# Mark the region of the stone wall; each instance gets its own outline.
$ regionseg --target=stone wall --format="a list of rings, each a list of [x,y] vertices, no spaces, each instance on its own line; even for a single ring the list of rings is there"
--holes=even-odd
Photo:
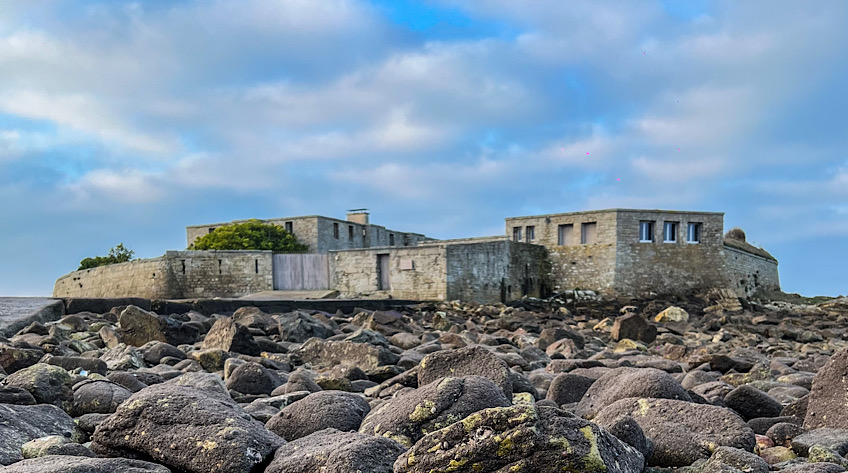
[[[163,257],[139,260],[73,272],[58,279],[54,287],[53,297],[115,298],[120,297],[138,297],[150,299],[173,299],[219,297],[237,297],[248,294],[272,289],[272,253],[268,251],[261,252],[245,251],[169,251]]]
[[[54,285],[53,297],[75,297],[98,298],[129,297],[139,297],[151,299],[166,298],[173,297],[169,285],[167,263],[164,257],[156,258],[138,260],[72,272],[59,278]]]
[[[434,245],[406,248],[376,248],[330,252],[330,286],[340,292],[341,297],[388,296],[397,299],[428,300],[445,300],[447,295],[446,280],[446,263],[444,246]],[[378,291],[377,255],[389,254],[389,291]]]
[[[539,297],[549,287],[548,280],[549,266],[547,262],[547,252],[544,247],[523,243],[501,240],[449,244],[445,246],[447,266],[447,299],[486,303],[514,300],[523,296]]]
[[[579,288],[597,290],[607,292],[611,291],[614,283],[616,261],[615,246],[617,235],[617,210],[612,210],[593,211],[510,218],[506,219],[507,236],[511,238],[515,227],[520,227],[523,241],[527,241],[527,227],[532,225],[535,238],[530,242],[545,246],[548,250],[550,265],[549,275],[551,287],[554,292],[562,290]],[[594,223],[594,231],[587,243],[581,243],[582,225]],[[570,230],[561,235],[565,238],[560,239],[560,228],[570,226]]]
[[[725,260],[723,250],[723,213],[706,212],[639,211],[620,210],[618,214],[614,291],[620,294],[635,295],[645,292],[681,292],[689,290],[726,286]],[[652,242],[640,242],[640,221],[654,221],[654,237]],[[702,224],[700,243],[687,243],[687,226],[689,222]],[[675,242],[664,242],[663,234],[664,222],[677,222],[678,233]]]
[[[725,245],[724,252],[726,259],[726,272],[731,288],[735,288],[740,295],[751,296],[760,290],[775,291],[780,289],[778,270],[778,262],[773,259],[753,254],[746,251]]]
[[[308,253],[325,253],[329,251],[389,246],[414,246],[428,239],[424,235],[390,230],[378,225],[369,224],[365,225],[353,222],[321,216],[305,216],[301,217],[266,219],[262,222],[278,225],[285,228],[287,223],[291,224],[292,231],[299,241],[309,247]],[[213,229],[230,224],[229,223],[212,224],[186,227],[187,242],[189,246],[198,238],[209,233]],[[230,223],[240,223],[246,220],[240,220]],[[339,229],[336,237],[336,225]]]
[[[168,251],[164,258],[168,265],[170,280],[170,286],[178,298],[237,297],[273,289],[273,253],[269,251]]]

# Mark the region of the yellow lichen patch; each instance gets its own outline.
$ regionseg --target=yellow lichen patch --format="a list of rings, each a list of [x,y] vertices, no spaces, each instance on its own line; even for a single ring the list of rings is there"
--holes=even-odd
[[[484,467],[483,466],[481,463],[473,463],[471,467],[472,471],[476,473],[482,472]]]
[[[460,470],[464,465],[468,463],[469,460],[466,458],[462,458],[464,459],[456,460],[451,460],[449,464],[447,469],[444,471],[448,472],[452,472]]]
[[[197,446],[202,448],[204,451],[207,450],[211,450],[217,448],[218,444],[215,442],[210,440],[206,440],[202,442],[198,441]]]
[[[433,417],[436,413],[435,403],[429,400],[425,400],[416,406],[413,412],[409,415],[409,419],[414,422],[425,422]]]
[[[513,396],[513,405],[526,404],[533,404],[535,401],[531,393],[515,393]]]
[[[587,425],[579,430],[589,442],[590,446],[590,450],[583,459],[584,466],[590,471],[606,471],[607,468],[600,454],[597,442],[597,438],[591,427]]]
[[[121,405],[122,408],[129,409],[135,409],[142,406],[144,403],[141,399],[136,399],[129,402],[127,402]]]
[[[441,442],[437,442],[434,446],[427,451],[429,453],[434,453],[440,450],[441,448]]]
[[[559,447],[567,452],[571,453],[572,449],[569,440],[565,437],[552,437],[547,441],[551,444]]]
[[[437,386],[437,390],[442,390],[448,384],[452,382],[455,378],[447,377],[441,380]]]
[[[515,445],[513,440],[508,437],[500,441],[499,444],[497,454],[498,457],[503,457],[510,454]]]
[[[650,405],[649,401],[646,399],[642,398],[637,401],[639,406],[638,412],[634,413],[642,417],[646,416],[651,406]]]
[[[468,433],[475,429],[482,420],[482,414],[476,413],[467,417],[461,421],[465,431]]]

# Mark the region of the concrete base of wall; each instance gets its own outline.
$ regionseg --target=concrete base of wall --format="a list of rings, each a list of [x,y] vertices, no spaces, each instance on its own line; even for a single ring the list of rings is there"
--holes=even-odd
[[[208,299],[186,300],[181,301],[134,299],[141,303],[135,305],[160,314],[185,313],[193,310],[205,315],[222,314],[231,314],[240,307],[256,307],[267,313],[287,313],[298,309],[311,310],[320,310],[325,312],[334,313],[338,311],[345,313],[352,313],[355,309],[376,310],[386,310],[401,309],[421,303],[421,301],[405,300],[374,300],[358,299],[354,300],[338,299],[296,300],[259,300],[237,299]],[[96,308],[96,312],[105,313],[115,307],[126,305],[127,299],[84,299],[69,299],[65,301],[66,313],[70,314],[86,311]]]

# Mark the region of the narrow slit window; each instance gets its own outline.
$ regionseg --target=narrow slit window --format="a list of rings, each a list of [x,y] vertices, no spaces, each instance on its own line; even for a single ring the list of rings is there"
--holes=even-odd
[[[186,262],[185,260],[181,260],[181,268],[182,274],[186,274]]]
[[[218,266],[219,274],[222,274],[222,261],[220,258],[218,261]]]
[[[348,233],[349,241],[352,241],[354,237],[354,227],[351,225],[349,225],[348,228]]]
[[[393,234],[389,234],[389,244],[390,246],[394,246],[395,244],[395,235]]]
[[[293,233],[293,222],[288,221],[290,222],[285,222],[285,230],[289,233]]]
[[[333,234],[335,239],[339,239],[339,223],[333,223]]]
[[[259,272],[259,270],[258,259],[255,259],[255,274],[258,274]]]

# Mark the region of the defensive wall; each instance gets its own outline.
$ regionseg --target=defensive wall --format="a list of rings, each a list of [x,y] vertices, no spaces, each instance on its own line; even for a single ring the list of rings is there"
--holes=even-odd
[[[73,272],[59,278],[55,283],[53,297],[113,298],[118,297],[137,297],[149,299],[180,299],[214,297],[236,297],[272,289],[272,251],[169,251],[162,257],[137,260]]]

